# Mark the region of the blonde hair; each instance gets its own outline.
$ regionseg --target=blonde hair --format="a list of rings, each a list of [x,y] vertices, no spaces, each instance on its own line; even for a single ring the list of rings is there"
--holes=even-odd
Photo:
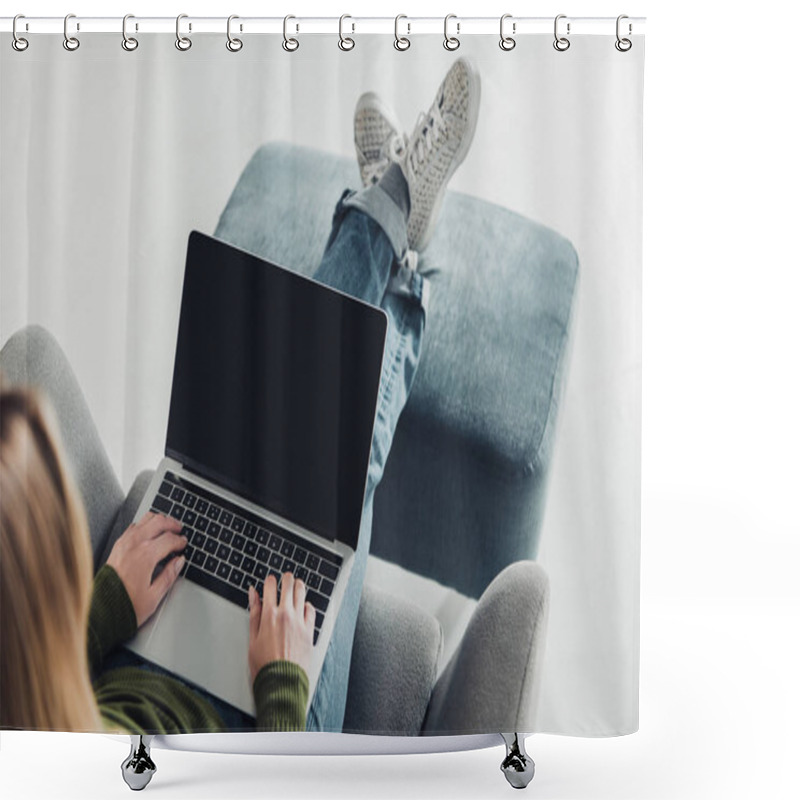
[[[102,730],[102,725],[90,680],[87,647],[87,627],[93,568],[86,514],[63,459],[60,439],[51,409],[42,397],[29,389],[4,387],[0,376],[0,717],[1,727],[71,731]]]

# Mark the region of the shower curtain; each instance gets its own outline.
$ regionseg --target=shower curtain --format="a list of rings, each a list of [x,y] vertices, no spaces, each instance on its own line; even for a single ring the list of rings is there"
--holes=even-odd
[[[450,51],[439,34],[411,35],[409,48],[383,34],[321,34],[248,34],[234,25],[231,33],[185,35],[192,45],[177,47],[174,33],[142,33],[126,48],[120,34],[68,31],[80,45],[69,49],[62,34],[28,34],[24,50],[2,35],[0,251],[0,342],[5,386],[39,375],[34,340],[44,332],[71,368],[120,489],[104,532],[91,531],[95,572],[100,570],[137,509],[118,510],[142,471],[155,469],[165,454],[189,237],[194,230],[296,273],[313,277],[346,220],[369,219],[355,246],[360,254],[379,238],[388,257],[384,288],[370,304],[390,295],[386,351],[404,363],[407,397],[401,396],[370,513],[368,551],[350,577],[351,625],[335,676],[326,684],[337,712],[330,717],[309,698],[308,729],[435,735],[519,730],[595,736],[631,733],[638,728],[641,362],[642,110],[644,39],[619,48],[612,23],[604,35],[570,35],[566,47],[546,34],[523,36],[501,48],[496,34],[461,36]],[[485,701],[476,687],[506,681],[492,647],[520,673],[502,686],[517,693],[504,719],[471,712]],[[358,693],[378,684],[412,710],[396,723]],[[409,351],[390,350],[398,320],[415,301],[422,322]],[[398,651],[382,625],[388,618],[414,624]],[[540,588],[536,609],[514,599],[530,578]],[[4,616],[2,659],[9,660],[10,625]],[[340,271],[322,282],[347,293]],[[82,486],[89,517],[100,501]],[[361,258],[341,257],[334,269],[345,270]],[[221,360],[251,346],[242,339]]]

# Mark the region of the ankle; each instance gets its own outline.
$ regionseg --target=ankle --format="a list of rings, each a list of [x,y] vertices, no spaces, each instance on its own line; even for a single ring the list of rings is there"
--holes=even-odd
[[[380,179],[378,183],[380,187],[391,199],[395,203],[402,213],[406,222],[408,221],[410,213],[410,196],[408,184],[399,163],[392,163]]]

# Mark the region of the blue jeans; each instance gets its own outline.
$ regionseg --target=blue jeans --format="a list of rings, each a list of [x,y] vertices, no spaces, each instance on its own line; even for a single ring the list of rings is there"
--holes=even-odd
[[[387,313],[388,324],[364,503],[354,564],[325,658],[320,678],[307,718],[307,730],[341,731],[344,719],[352,647],[371,538],[374,493],[382,477],[398,420],[409,395],[419,361],[427,296],[427,281],[416,272],[406,268],[401,262],[406,250],[406,225],[402,213],[378,186],[358,192],[346,191],[336,206],[329,241],[314,279],[380,307]]]
[[[407,246],[405,220],[400,210],[378,186],[356,192],[346,190],[336,205],[330,234],[320,265],[314,276],[320,282],[382,308],[387,313],[388,323],[364,502],[355,559],[307,718],[307,730],[341,732],[344,721],[350,665],[355,630],[371,538],[374,492],[382,477],[397,423],[409,395],[419,360],[427,300],[427,281],[419,274],[402,264]],[[252,730],[256,720],[197,687],[193,688],[217,710],[229,730]],[[103,671],[130,665],[169,675],[158,665],[148,662],[130,651],[119,648],[105,659]]]

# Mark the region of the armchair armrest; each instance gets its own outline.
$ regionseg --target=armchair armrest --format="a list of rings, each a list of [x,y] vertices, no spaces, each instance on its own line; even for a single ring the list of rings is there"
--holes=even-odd
[[[360,604],[355,634],[343,733],[387,734],[415,736],[419,734],[435,680],[443,643],[441,626],[435,618],[413,604],[365,584]]]
[[[492,582],[481,596],[462,640],[434,687],[422,731],[424,735],[476,734],[497,731],[533,732],[544,649],[549,602],[549,582],[543,567],[532,561],[519,561],[505,568]]]
[[[152,478],[155,470],[145,470],[138,474],[122,505],[120,506],[113,524],[104,549],[95,565],[96,571],[105,564],[113,546],[131,523]]]

